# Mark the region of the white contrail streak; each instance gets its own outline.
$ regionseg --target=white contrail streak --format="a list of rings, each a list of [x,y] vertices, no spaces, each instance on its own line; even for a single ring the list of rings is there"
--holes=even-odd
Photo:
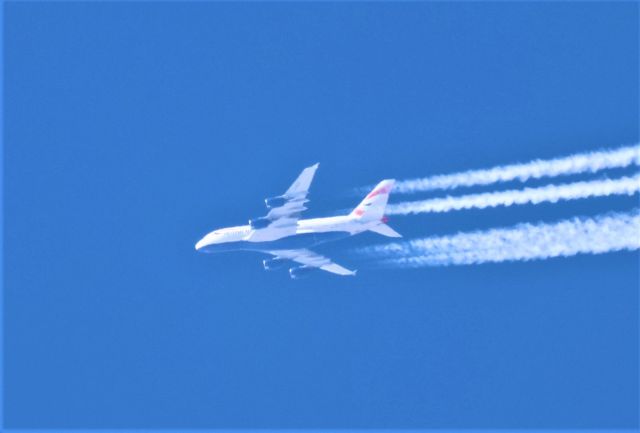
[[[407,193],[481,185],[485,185],[516,180],[522,182],[533,179],[583,173],[592,173],[606,169],[627,167],[633,164],[640,165],[640,143],[616,149],[577,154],[564,157],[546,160],[536,160],[526,163],[494,167],[489,169],[474,170],[463,172],[402,181],[397,182],[394,188],[394,193]]]
[[[545,202],[553,202],[613,195],[632,195],[640,190],[640,174],[630,177],[624,177],[613,180],[609,179],[577,182],[557,185],[548,185],[542,187],[465,195],[456,197],[448,197],[400,203],[387,206],[386,215],[401,215],[440,212],[475,208],[480,209],[491,207],[516,205],[521,204],[537,204]]]
[[[640,249],[640,213],[637,209],[632,212],[601,215],[594,218],[576,218],[551,224],[521,224],[514,227],[428,238],[400,243],[394,243],[361,249],[359,252],[368,255],[387,257],[382,263],[397,267],[410,267],[464,265],[492,262],[521,261],[573,256],[579,254],[599,254],[616,251]]]

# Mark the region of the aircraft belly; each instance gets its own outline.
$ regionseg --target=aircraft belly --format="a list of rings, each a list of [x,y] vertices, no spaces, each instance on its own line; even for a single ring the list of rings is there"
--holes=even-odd
[[[224,252],[245,250],[246,251],[267,251],[289,249],[298,249],[311,247],[318,244],[348,237],[350,234],[347,232],[321,232],[319,233],[312,233],[298,234],[281,238],[276,240],[259,242],[240,241],[208,245],[202,248],[202,252]]]
[[[314,233],[298,234],[267,242],[252,243],[245,248],[260,251],[267,251],[281,249],[294,249],[310,247],[317,244],[341,239],[349,236],[349,232],[326,232],[322,233]]]

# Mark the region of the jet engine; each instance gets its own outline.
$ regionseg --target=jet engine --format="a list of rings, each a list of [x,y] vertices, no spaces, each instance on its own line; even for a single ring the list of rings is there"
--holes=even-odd
[[[260,217],[260,218],[251,219],[249,220],[249,224],[252,229],[259,229],[266,228],[271,222],[272,221],[268,218],[264,217]]]
[[[264,269],[268,271],[273,270],[281,269],[286,263],[288,261],[285,259],[279,258],[276,258],[272,259],[267,259],[263,260],[263,263]]]
[[[286,202],[287,201],[285,197],[283,196],[276,196],[278,197],[273,197],[265,199],[265,204],[267,208],[274,208],[283,206]]]
[[[306,266],[301,266],[297,267],[293,267],[289,269],[289,273],[291,278],[294,279],[301,279],[307,277],[314,272],[317,271],[317,268]]]

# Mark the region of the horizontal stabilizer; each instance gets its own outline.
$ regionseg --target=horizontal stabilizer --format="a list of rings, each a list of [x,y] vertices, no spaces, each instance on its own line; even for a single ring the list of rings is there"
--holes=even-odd
[[[398,238],[403,236],[401,235],[392,228],[386,224],[382,223],[371,228],[369,230],[377,233],[387,237],[391,237]]]

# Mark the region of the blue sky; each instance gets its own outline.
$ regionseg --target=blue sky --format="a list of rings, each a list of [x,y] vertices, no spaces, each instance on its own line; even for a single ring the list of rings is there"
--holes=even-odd
[[[207,231],[265,214],[263,198],[283,192],[302,167],[321,162],[311,193],[310,217],[357,205],[352,189],[388,177],[413,178],[628,144],[638,142],[638,5],[634,3],[242,3],[6,3],[4,56],[4,423],[14,428],[638,428],[638,252],[519,263],[399,270],[362,267],[356,279],[321,275],[294,283],[285,272],[264,273],[259,254],[237,253],[217,256],[196,254],[192,245]],[[391,225],[409,238],[628,210],[638,206],[637,196],[392,218]],[[323,251],[346,266],[360,267],[350,249],[383,241],[373,233],[324,247]]]

